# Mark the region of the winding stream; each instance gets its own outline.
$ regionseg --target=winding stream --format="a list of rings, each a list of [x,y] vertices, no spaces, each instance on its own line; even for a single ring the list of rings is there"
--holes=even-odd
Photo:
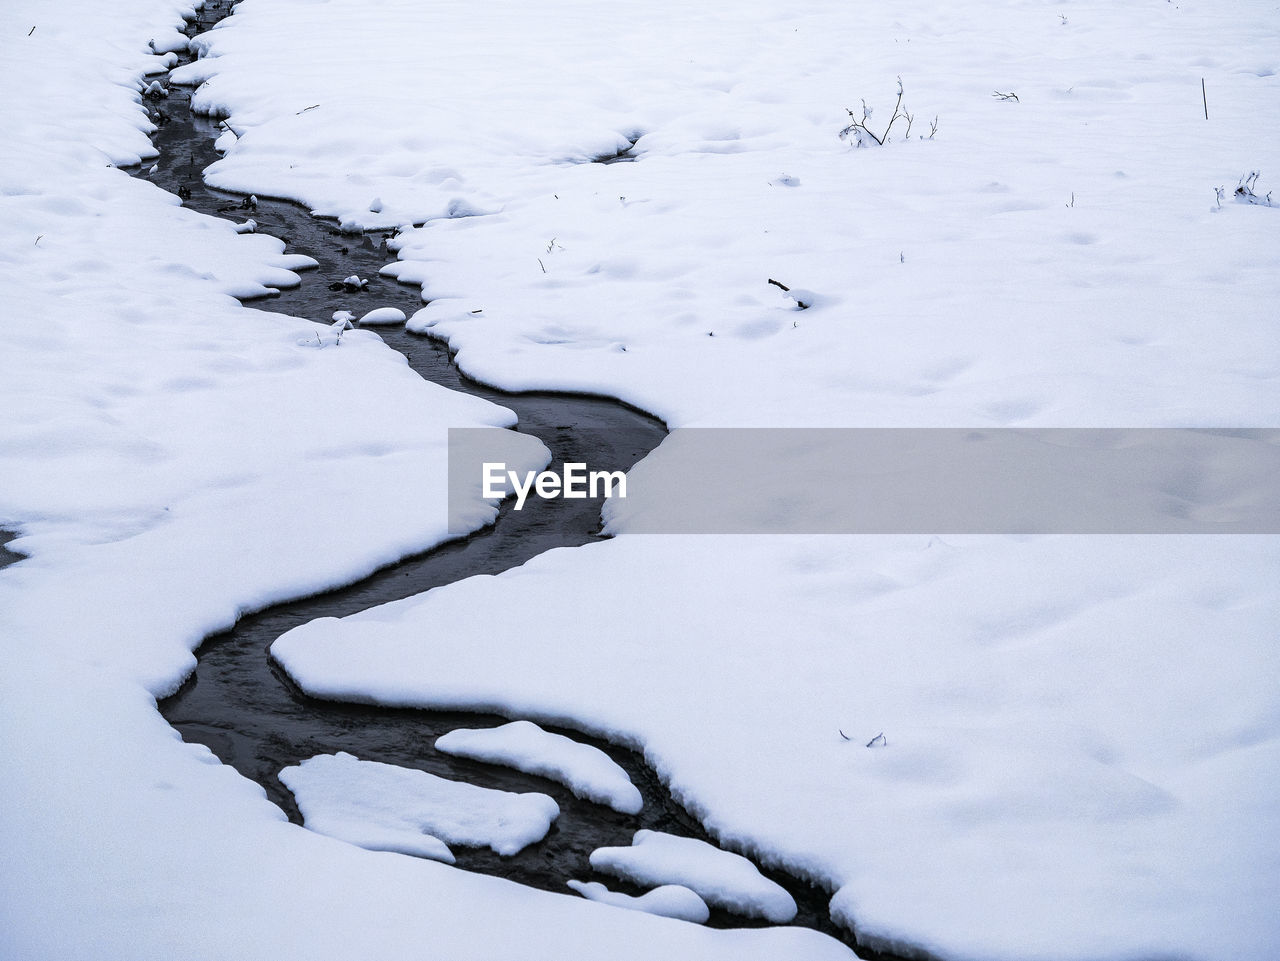
[[[492,715],[387,708],[319,700],[303,694],[268,656],[271,643],[285,631],[319,617],[341,617],[477,574],[496,574],[552,548],[586,544],[598,536],[600,500],[531,500],[521,513],[506,502],[494,527],[400,562],[343,589],[276,605],[241,619],[230,631],[207,638],[197,652],[198,668],[176,693],[158,705],[164,717],[188,741],[204,743],[224,762],[258,783],[295,824],[302,821],[291,794],[276,777],[280,770],[314,755],[339,751],[509,791],[538,791],[554,797],[562,812],[545,839],[508,858],[484,849],[454,847],[458,866],[565,894],[567,879],[597,880],[586,859],[597,846],[627,845],[636,829],[648,828],[710,840],[697,821],[678,805],[638,753],[576,732],[560,731],[602,749],[627,771],[645,799],[643,811],[634,817],[576,798],[560,784],[513,770],[438,753],[432,746],[436,736],[458,727],[489,727],[510,719]],[[190,113],[190,90],[174,86],[166,99],[147,102],[158,129],[152,138],[160,154],[154,174],[148,160],[136,174],[180,196],[195,210],[240,220],[252,215],[262,232],[286,239],[290,249],[316,258],[320,267],[303,275],[303,285],[266,300],[266,307],[327,323],[334,311],[396,306],[410,314],[422,305],[419,288],[378,276],[378,269],[395,258],[384,247],[385,231],[353,236],[291,202],[262,199],[250,214],[241,207],[244,197],[206,187],[200,174],[219,157],[212,147],[218,125]],[[519,418],[518,430],[538,437],[554,453],[553,470],[566,460],[589,463],[593,469],[626,470],[662,440],[666,433],[661,422],[619,402],[599,397],[554,393],[505,394],[464,378],[452,363],[446,345],[396,328],[378,327],[377,334],[427,380],[512,408]],[[790,891],[800,908],[796,921],[856,946],[856,935],[831,923],[827,908],[830,892],[763,865],[761,871]],[[209,2],[187,31],[193,36],[232,12],[232,1]],[[354,273],[369,280],[368,289],[355,294],[331,290],[330,284]],[[713,909],[711,925],[740,927],[761,924]],[[601,878],[612,888],[638,894],[642,890],[612,878]],[[890,958],[861,947],[864,958]]]

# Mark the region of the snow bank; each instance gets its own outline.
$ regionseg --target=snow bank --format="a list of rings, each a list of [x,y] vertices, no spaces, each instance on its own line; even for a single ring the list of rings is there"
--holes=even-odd
[[[568,718],[611,740],[639,745],[676,796],[728,845],[834,885],[833,914],[883,943],[916,945],[943,957],[1064,959],[1177,955],[1266,961],[1277,934],[1266,894],[1280,877],[1273,839],[1280,836],[1280,807],[1268,785],[1280,778],[1280,711],[1273,679],[1280,667],[1275,537],[622,537],[586,548],[553,552],[497,577],[471,578],[383,612],[311,623],[279,638],[272,653],[305,688],[319,695],[355,689],[381,702],[425,706],[482,705],[522,717]],[[572,652],[546,671],[547,649]],[[883,731],[888,746],[864,746]]]
[[[404,323],[406,319],[405,313],[401,309],[390,307],[372,309],[359,318],[359,323],[364,326],[395,325]]]
[[[577,742],[568,737],[547,732],[529,721],[515,721],[492,729],[457,729],[436,739],[435,748],[446,753],[507,766],[556,781],[569,787],[575,796],[607,805],[623,813],[634,814],[641,810],[643,803],[640,793],[622,768],[598,748]]]
[[[694,891],[709,904],[749,917],[761,917],[776,923],[787,923],[795,917],[798,907],[785,889],[764,877],[748,859],[697,839],[643,829],[635,834],[631,847],[608,847],[596,849],[590,856],[591,867],[643,885],[681,885]]]
[[[279,778],[293,793],[309,829],[374,850],[389,850],[420,855],[452,863],[454,858],[443,842],[472,847],[486,846],[507,857],[544,838],[560,811],[555,801],[546,795],[489,789],[390,764],[361,760],[343,751],[333,755],[318,755],[281,771]]]
[[[612,891],[600,882],[584,882],[569,879],[568,886],[589,900],[614,906],[701,924],[708,920],[710,913],[706,904],[694,891],[679,885],[663,885],[638,896]]]
[[[580,0],[531,7],[511,0],[487,0],[479,16],[425,9],[411,0],[330,0],[321,19],[307,0],[248,0],[229,23],[200,39],[206,58],[184,70],[201,109],[229,113],[245,135],[209,174],[217,185],[295,197],[318,211],[368,228],[419,224],[396,237],[399,261],[383,272],[426,285],[425,297],[467,308],[418,316],[413,324],[448,338],[467,372],[513,389],[571,388],[617,395],[679,426],[1220,426],[1249,426],[1280,405],[1272,311],[1280,286],[1274,208],[1216,202],[1216,190],[1261,167],[1261,190],[1275,186],[1280,133],[1266,123],[1280,85],[1280,28],[1247,0],[1205,5],[1074,0],[1071,10],[1013,0],[833,9],[821,0],[736,2],[729,24],[722,4],[659,1],[644,18]],[[909,141],[900,120],[886,146],[856,149],[838,135],[865,98],[877,129],[888,123],[901,77],[914,123]],[[627,147],[635,163],[591,163]],[[376,71],[333,70],[335,62],[377,63]],[[1204,120],[1200,79],[1205,79],[1211,110]]]

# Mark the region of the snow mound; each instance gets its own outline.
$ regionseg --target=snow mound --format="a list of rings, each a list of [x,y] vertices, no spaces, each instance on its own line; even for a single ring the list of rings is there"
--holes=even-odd
[[[405,323],[406,315],[401,309],[390,307],[384,307],[371,310],[362,316],[359,321],[361,326],[394,325]]]
[[[591,867],[643,885],[678,884],[690,888],[708,903],[748,917],[761,917],[776,923],[787,923],[794,919],[798,909],[791,896],[780,886],[763,876],[752,862],[742,856],[721,850],[704,841],[643,829],[636,833],[631,847],[609,847],[596,849],[590,856]]]
[[[381,762],[363,761],[344,751],[333,755],[318,755],[281,771],[279,778],[293,793],[308,829],[370,849],[407,853],[454,863],[446,842],[466,846],[485,846],[506,857],[543,838],[560,812],[557,803],[546,795],[534,793],[521,794],[484,788]]]
[[[492,729],[458,729],[439,737],[435,743],[436,749],[449,754],[503,765],[565,784],[578,797],[606,805],[622,813],[635,814],[641,810],[643,803],[639,790],[633,785],[625,770],[599,749],[544,730],[530,721],[520,720]]]
[[[710,916],[709,908],[699,895],[690,889],[681,885],[663,885],[653,889],[638,897],[612,891],[601,883],[569,880],[567,885],[589,900],[613,906],[701,924],[706,922]]]

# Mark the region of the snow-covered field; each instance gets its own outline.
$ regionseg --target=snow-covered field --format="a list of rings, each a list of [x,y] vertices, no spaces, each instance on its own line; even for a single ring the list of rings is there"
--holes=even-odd
[[[683,4],[246,0],[179,75],[236,130],[208,179],[228,188],[296,198],[353,226],[402,226],[394,272],[433,301],[409,323],[449,339],[466,371],[500,386],[586,389],[618,396],[680,426],[1280,426],[1280,209],[1232,196],[1253,169],[1260,201],[1280,179],[1280,6],[1248,0],[837,4],[816,0]],[[445,537],[445,428],[509,424],[509,412],[426,384],[369,333],[350,331],[339,348],[314,346],[316,324],[246,311],[231,298],[296,280],[280,243],[182,209],[175,199],[113,167],[148,156],[141,76],[162,67],[184,5],[174,0],[50,3],[8,0],[0,36],[0,287],[7,293],[0,386],[0,524],[30,558],[0,573],[0,956],[19,958],[839,958],[850,954],[830,938],[790,928],[725,933],[356,847],[288,825],[257,787],[174,735],[153,708],[191,670],[193,646],[245,610],[343,582]],[[1280,887],[1280,545],[1270,537],[628,537],[625,515],[613,541],[548,554],[506,575],[468,580],[379,612],[304,626],[275,645],[276,656],[307,689],[406,704],[479,706],[596,731],[637,746],[718,839],[831,884],[833,916],[877,938],[958,959],[1268,959],[1280,954],[1273,900]],[[900,79],[914,124],[881,147],[854,148],[838,134],[868,104],[877,134],[891,118]],[[542,453],[513,439],[508,463],[538,467]],[[634,163],[588,163],[629,148]],[[681,470],[658,450],[649,469]]]

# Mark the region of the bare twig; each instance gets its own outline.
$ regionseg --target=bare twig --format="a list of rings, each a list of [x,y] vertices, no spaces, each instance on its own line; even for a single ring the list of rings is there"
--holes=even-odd
[[[878,743],[882,746],[887,746],[887,740],[883,732],[881,732],[871,739],[865,746],[869,748],[874,746]]]
[[[862,113],[860,117],[849,108],[845,109],[853,121],[839,132],[842,140],[852,134],[858,144],[862,146],[863,136],[870,137],[878,146],[888,142],[890,132],[895,122],[900,118],[907,120],[908,134],[913,116],[903,107],[904,87],[899,76],[897,98],[891,117],[882,134],[878,135],[866,125],[872,114],[872,109],[868,107],[865,100],[862,101]]]
[[[1237,200],[1257,205],[1272,206],[1271,192],[1267,193],[1265,197],[1261,197],[1257,194],[1256,190],[1260,176],[1260,171],[1253,171],[1241,177],[1236,188],[1233,193]]]
[[[1015,92],[1011,91],[1006,94],[997,90],[993,92],[992,96],[1002,101],[1006,101],[1021,102]]]
[[[774,279],[768,279],[768,284],[776,286],[780,288],[783,292],[787,292],[791,289],[789,287]]]
[[[1204,78],[1202,76],[1202,98],[1204,109],[1205,119],[1208,120],[1207,97]]]
[[[844,740],[848,741],[853,740],[849,736],[844,733],[842,729],[838,729],[838,732]]]

